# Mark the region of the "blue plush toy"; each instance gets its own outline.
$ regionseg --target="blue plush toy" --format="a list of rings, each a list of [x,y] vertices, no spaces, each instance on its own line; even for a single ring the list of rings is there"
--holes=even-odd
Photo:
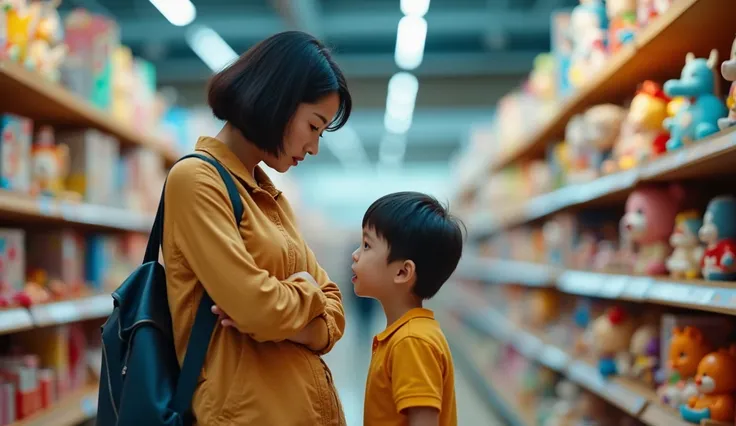
[[[714,94],[716,90],[716,82],[714,70],[718,59],[718,51],[712,50],[709,59],[697,58],[691,53],[687,53],[686,64],[682,70],[680,79],[670,80],[665,83],[664,92],[671,97],[686,97],[690,101],[673,117],[665,120],[664,127],[670,132],[671,136],[666,145],[668,151],[676,150],[683,147],[685,143],[702,139],[718,131],[718,120],[727,114],[727,110],[723,101]]]

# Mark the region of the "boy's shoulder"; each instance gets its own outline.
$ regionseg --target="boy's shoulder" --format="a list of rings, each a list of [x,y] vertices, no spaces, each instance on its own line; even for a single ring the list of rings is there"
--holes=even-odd
[[[433,315],[425,315],[421,316],[417,316],[408,320],[395,330],[388,339],[389,346],[395,346],[405,339],[419,339],[434,347],[439,351],[444,352],[449,352],[449,346],[442,330],[439,322],[435,319]]]

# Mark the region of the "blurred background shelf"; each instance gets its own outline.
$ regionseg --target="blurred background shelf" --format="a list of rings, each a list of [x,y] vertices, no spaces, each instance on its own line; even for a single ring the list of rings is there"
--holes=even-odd
[[[51,408],[42,411],[24,420],[13,423],[9,426],[76,426],[95,417],[97,410],[98,386],[96,383],[85,387],[54,404]]]

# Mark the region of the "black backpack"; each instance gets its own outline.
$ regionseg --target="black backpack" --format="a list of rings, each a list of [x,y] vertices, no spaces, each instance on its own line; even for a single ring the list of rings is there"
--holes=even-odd
[[[164,205],[164,192],[162,194],[142,265],[135,270],[112,295],[115,309],[102,328],[102,350],[103,355],[98,403],[97,424],[101,426],[186,426],[192,423],[191,402],[206,355],[212,333],[218,318],[210,312],[214,302],[205,291],[199,305],[181,370],[175,352],[171,317],[168,304],[165,270],[158,260],[163,235]],[[221,175],[233,207],[236,224],[240,223],[244,208],[232,177],[220,163],[204,155],[190,154],[181,159],[196,157],[213,165]]]

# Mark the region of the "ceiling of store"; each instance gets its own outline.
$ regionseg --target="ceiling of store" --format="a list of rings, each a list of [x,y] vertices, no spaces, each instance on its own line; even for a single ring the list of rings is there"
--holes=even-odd
[[[531,68],[533,59],[538,53],[549,50],[551,10],[574,6],[579,0],[432,0],[426,18],[428,28],[423,60],[420,67],[412,71],[422,81],[473,80],[474,91],[488,91],[488,105],[464,104],[456,85],[420,84],[413,124],[407,135],[404,162],[411,163],[446,165],[465,139],[472,123],[489,120],[498,94],[511,90]],[[402,16],[398,0],[192,0],[197,10],[196,23],[211,27],[237,52],[243,52],[260,40],[276,32],[291,28],[306,30],[321,37],[334,51],[338,62],[347,74],[356,97],[375,98],[374,92],[385,98],[387,79],[399,70],[394,59],[398,23]],[[95,12],[113,16],[120,23],[122,42],[132,48],[135,54],[151,61],[156,65],[159,83],[187,89],[203,83],[211,72],[186,43],[187,27],[178,27],[169,23],[148,0],[64,0],[62,8],[84,7]],[[357,131],[369,162],[375,163],[383,136],[383,111],[380,105],[359,108],[351,122]],[[321,155],[310,167],[340,164],[333,150]],[[437,108],[437,100],[441,98],[444,106]]]

